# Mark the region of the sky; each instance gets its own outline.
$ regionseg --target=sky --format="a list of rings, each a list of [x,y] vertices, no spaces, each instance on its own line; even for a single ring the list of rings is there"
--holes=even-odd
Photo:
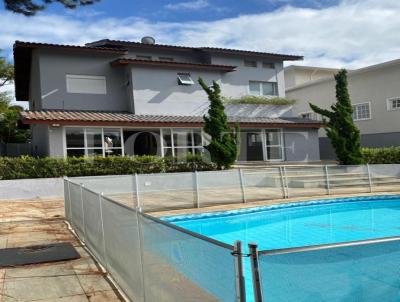
[[[83,45],[88,42],[106,38],[136,41],[140,41],[141,37],[149,35],[154,37],[158,43],[191,46],[203,46],[222,47],[300,55],[305,57],[304,61],[287,63],[291,64],[353,69],[400,58],[400,0],[176,0],[101,0],[95,4],[72,10],[65,9],[60,4],[53,4],[32,18],[7,12],[0,3],[0,47],[2,54],[12,61],[12,46],[15,40]]]

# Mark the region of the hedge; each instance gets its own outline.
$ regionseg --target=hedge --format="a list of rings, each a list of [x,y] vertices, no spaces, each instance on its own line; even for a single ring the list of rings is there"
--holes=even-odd
[[[6,180],[7,179],[44,178],[70,176],[70,177],[83,176],[110,175],[118,175],[140,173],[184,172],[197,170],[198,171],[215,170],[215,165],[211,163],[204,161],[201,156],[194,156],[188,155],[187,160],[183,162],[172,158],[164,158],[156,156],[114,157],[107,157],[81,158],[73,157],[65,159],[49,158],[51,157],[40,158],[25,156],[12,158],[8,157],[0,157],[0,179]]]
[[[363,148],[362,150],[362,154],[365,162],[369,164],[400,164],[400,147],[389,147],[385,148]]]

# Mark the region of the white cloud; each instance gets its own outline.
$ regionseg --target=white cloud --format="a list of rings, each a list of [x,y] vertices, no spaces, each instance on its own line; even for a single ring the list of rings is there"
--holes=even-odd
[[[400,57],[400,19],[397,15],[400,11],[400,0],[343,0],[340,4],[329,8],[313,9],[297,8],[288,6],[272,12],[241,16],[210,22],[187,22],[183,23],[161,22],[151,22],[145,19],[135,18],[118,19],[110,18],[83,20],[70,16],[48,15],[28,18],[2,11],[0,15],[0,48],[10,49],[15,40],[78,44],[105,38],[115,39],[140,40],[141,36],[149,35],[154,36],[158,43],[162,43],[195,46],[215,46],[304,55],[306,60],[300,64],[356,68]]]
[[[198,10],[203,9],[209,6],[210,6],[208,0],[197,0],[193,1],[188,1],[175,3],[171,3],[164,6],[164,8],[171,10]]]

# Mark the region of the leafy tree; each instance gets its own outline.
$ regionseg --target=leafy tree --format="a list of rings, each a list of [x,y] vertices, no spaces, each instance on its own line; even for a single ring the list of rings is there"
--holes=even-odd
[[[19,113],[24,109],[21,106],[11,105],[11,99],[7,92],[0,92],[0,142],[26,142],[29,134],[27,130],[18,128]],[[4,58],[0,57],[0,88],[7,84],[9,82],[13,80],[14,76],[14,70],[13,65],[8,63]]]
[[[13,80],[14,76],[14,69],[13,65],[9,63],[2,57],[0,57],[0,87],[4,86],[6,84],[12,80]]]
[[[353,111],[350,98],[348,91],[347,72],[344,68],[335,75],[336,85],[336,96],[337,102],[331,106],[332,111],[319,108],[317,105],[310,104],[311,109],[315,112],[322,115],[326,124],[327,135],[330,139],[340,163],[345,165],[358,164],[362,164],[363,160],[360,141],[360,131],[354,123],[352,115]],[[324,119],[328,117],[328,122]]]
[[[4,0],[5,6],[6,9],[16,13],[22,14],[26,16],[33,16],[38,12],[45,9],[48,5],[56,2],[62,4],[66,8],[73,9],[79,6],[90,5],[101,0]]]
[[[239,129],[238,125],[234,131],[228,127],[227,117],[224,111],[223,99],[222,101],[220,86],[214,80],[212,86],[208,87],[201,77],[198,82],[207,94],[210,101],[210,104],[208,112],[208,116],[204,116],[205,123],[204,130],[211,138],[211,142],[205,147],[210,153],[212,162],[217,164],[218,169],[229,168],[235,161],[238,155],[238,148],[237,146]]]

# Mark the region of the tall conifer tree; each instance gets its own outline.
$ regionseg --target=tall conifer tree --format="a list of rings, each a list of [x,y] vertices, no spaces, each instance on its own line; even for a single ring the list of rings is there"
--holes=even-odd
[[[227,117],[224,111],[224,107],[221,95],[220,87],[217,82],[213,81],[211,88],[204,82],[202,78],[199,78],[199,83],[207,94],[210,102],[208,113],[208,116],[204,116],[205,123],[204,130],[206,133],[210,135],[211,139],[210,143],[205,147],[210,153],[212,162],[217,164],[218,169],[229,168],[236,160],[238,153],[237,140],[238,142],[237,136],[240,130],[236,125],[235,130],[229,129]]]
[[[337,102],[331,106],[332,111],[319,108],[317,105],[310,104],[311,109],[315,112],[323,116],[326,123],[326,129],[327,135],[330,139],[340,163],[346,165],[353,165],[362,164],[363,160],[361,152],[360,135],[360,131],[354,123],[352,115],[353,111],[350,98],[348,91],[347,72],[344,68],[335,75],[336,85],[336,96]],[[326,117],[329,120],[325,120]]]

